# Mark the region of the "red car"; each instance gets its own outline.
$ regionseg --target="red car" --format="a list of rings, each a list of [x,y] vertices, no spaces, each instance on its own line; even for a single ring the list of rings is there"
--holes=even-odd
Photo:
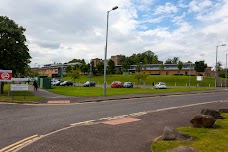
[[[119,81],[115,81],[111,83],[111,88],[122,88],[123,86],[123,84]]]

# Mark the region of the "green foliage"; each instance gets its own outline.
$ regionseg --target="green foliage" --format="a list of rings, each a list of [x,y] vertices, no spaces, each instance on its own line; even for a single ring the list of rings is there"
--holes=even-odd
[[[196,64],[195,65],[194,68],[196,72],[204,72],[207,67],[207,64],[204,63],[204,61],[198,61],[194,63]]]
[[[158,59],[157,55],[156,55],[151,51],[149,50],[143,53],[134,54],[129,57],[125,57],[124,55],[121,55],[120,60],[120,64],[123,65],[123,68],[126,73],[127,68],[128,70],[130,66],[131,65],[138,65],[141,61],[144,64],[156,64],[158,63]]]
[[[140,79],[141,80],[145,80],[148,76],[147,74],[144,74],[140,72],[137,73],[136,74],[135,72],[134,77],[137,81],[137,88],[139,84]]]
[[[30,61],[31,56],[30,56],[28,48],[26,44],[25,46],[26,38],[24,34],[25,30],[23,27],[19,26],[12,20],[5,16],[0,16],[0,69],[13,70],[13,76],[23,76],[26,74],[26,70]]]
[[[72,66],[68,65],[65,70],[66,73],[70,73],[72,69]]]
[[[80,70],[76,70],[78,69],[74,70],[70,70],[72,71],[66,74],[70,77],[72,77],[70,78],[74,81],[72,82],[75,82],[75,79],[80,79]]]
[[[166,64],[177,64],[179,60],[179,58],[178,57],[174,57],[173,59],[168,58],[165,63]]]
[[[103,75],[104,71],[104,63],[102,62],[98,62],[96,66],[97,71],[97,75]]]
[[[74,63],[78,62],[83,64],[87,64],[86,63],[84,59],[74,59],[68,62],[69,63]]]
[[[218,128],[194,128],[186,127],[176,129],[187,134],[195,138],[195,140],[191,142],[177,141],[156,141],[156,142],[152,144],[152,150],[155,152],[165,152],[168,150],[181,145],[184,146],[190,146],[194,148],[196,150],[202,152],[223,152],[227,151],[228,139],[228,114],[222,114],[222,116],[226,119],[217,119],[215,124],[219,126]]]
[[[219,71],[223,70],[221,61],[218,61],[217,64],[217,71]]]
[[[159,66],[160,72],[161,75],[161,71],[165,69],[165,67],[163,63]]]
[[[183,62],[179,61],[177,67],[178,65],[178,70],[181,71],[183,67]]]
[[[0,101],[8,101],[20,103],[24,102],[28,103],[32,103],[32,102],[43,99],[44,98],[39,96],[35,96],[31,93],[33,92],[27,91],[15,91],[14,94],[14,98],[12,98],[12,91],[9,97],[8,94],[9,85],[7,84],[5,84],[4,91],[4,95],[3,93],[0,97]]]
[[[134,94],[152,94],[170,92],[184,92],[193,91],[197,91],[208,90],[205,88],[176,88],[160,89],[142,88],[112,88],[108,87],[107,90],[107,95],[110,96],[115,95]],[[54,86],[53,89],[47,89],[48,91],[59,94],[63,95],[72,96],[78,96],[76,97],[85,96],[103,96],[103,88],[101,87],[85,87],[79,86],[75,87],[67,86]]]
[[[107,73],[111,74],[115,74],[115,65],[114,61],[110,59],[109,61],[108,59],[108,67],[107,68],[109,72]]]

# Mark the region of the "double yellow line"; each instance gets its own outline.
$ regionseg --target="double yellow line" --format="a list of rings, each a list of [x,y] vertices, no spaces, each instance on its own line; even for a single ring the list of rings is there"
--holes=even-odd
[[[35,135],[31,136],[15,143],[8,146],[0,150],[0,152],[11,152],[24,145],[28,143],[33,141],[39,137],[38,135]]]

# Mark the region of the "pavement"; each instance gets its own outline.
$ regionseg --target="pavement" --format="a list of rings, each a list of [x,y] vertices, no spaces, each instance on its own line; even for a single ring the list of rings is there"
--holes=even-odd
[[[15,151],[24,152],[75,152],[151,152],[151,145],[157,138],[161,136],[165,125],[173,128],[185,126],[191,126],[190,120],[195,114],[199,114],[201,110],[206,108],[215,110],[228,108],[228,101],[217,101],[215,102],[211,102],[186,106],[182,106],[137,113],[115,117],[76,123],[59,130],[54,130],[52,132],[42,135],[37,135],[32,142],[26,143]],[[96,102],[106,100],[111,100],[135,98],[140,98],[156,96],[181,95],[186,94],[209,93],[224,91],[227,91],[222,88],[216,90],[202,91],[183,93],[170,93],[154,94],[124,95],[101,97],[72,97],[55,94],[42,89],[34,91],[31,85],[28,89],[33,92],[33,94],[45,97],[45,99],[38,102],[39,103],[48,103],[48,101],[59,101],[68,100],[72,103],[79,102]]]
[[[47,90],[41,89],[39,87],[38,91],[34,91],[33,87],[31,84],[29,87],[29,91],[30,91],[35,95],[44,97],[44,99],[34,102],[35,103],[61,103],[62,100],[62,103],[76,103],[91,102],[95,102],[111,100],[118,100],[125,99],[140,98],[153,97],[175,95],[194,94],[207,93],[222,92],[227,91],[227,89],[221,88],[216,88],[216,90],[195,91],[187,92],[176,92],[166,93],[148,94],[135,94],[121,95],[107,96],[91,97],[85,96],[87,97],[77,97],[61,95],[46,91]],[[70,102],[65,102],[68,101]]]

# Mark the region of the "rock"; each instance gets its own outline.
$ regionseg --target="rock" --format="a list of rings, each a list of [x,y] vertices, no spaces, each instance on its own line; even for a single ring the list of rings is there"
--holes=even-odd
[[[192,148],[193,147],[187,146],[179,146],[177,147],[167,151],[168,152],[198,152]]]
[[[213,127],[213,126],[215,122],[215,118],[213,116],[207,115],[197,114],[199,115],[195,115],[190,121],[193,126],[194,127],[199,128],[203,127],[205,128],[209,128]]]
[[[228,113],[228,109],[220,109],[217,111],[224,113]]]
[[[205,115],[209,115],[214,117],[216,119],[223,119],[223,118],[218,111],[209,109],[203,109],[201,112],[201,114]]]
[[[165,140],[175,140],[176,138],[175,134],[175,130],[166,126],[165,127],[163,133],[162,139]]]
[[[165,140],[181,140],[188,141],[193,139],[191,136],[180,132],[172,128],[170,128],[166,126],[164,129],[162,139]]]

